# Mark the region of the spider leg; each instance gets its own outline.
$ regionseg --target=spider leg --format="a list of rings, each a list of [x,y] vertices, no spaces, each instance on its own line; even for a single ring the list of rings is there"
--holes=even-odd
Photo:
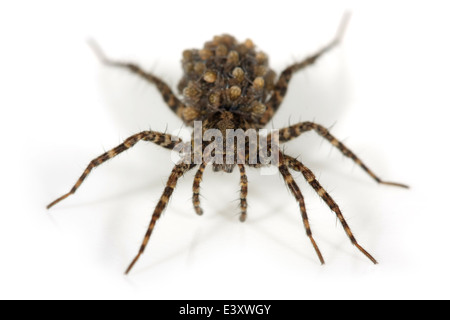
[[[342,19],[341,23],[335,36],[332,41],[314,54],[297,63],[295,63],[288,67],[281,73],[270,98],[266,103],[267,109],[261,119],[261,124],[267,124],[279,108],[286,94],[290,80],[295,73],[313,64],[323,55],[338,45],[341,41],[350,18],[350,13],[345,13]]]
[[[75,184],[69,192],[55,200],[47,206],[47,210],[48,209],[69,196],[75,193],[80,186],[92,170],[93,169],[98,166],[110,159],[111,159],[126,150],[134,146],[139,140],[149,141],[168,149],[173,149],[175,145],[181,142],[181,139],[168,134],[165,134],[152,131],[143,131],[143,132],[133,135],[126,139],[123,143],[99,156],[91,161]]]
[[[240,185],[241,189],[240,194],[240,206],[241,210],[240,221],[243,222],[246,220],[247,214],[247,203],[248,185],[248,181],[247,176],[245,170],[245,166],[242,164],[238,164],[238,165],[240,172]]]
[[[354,236],[335,201],[331,197],[324,189],[317,180],[311,170],[309,169],[299,161],[289,156],[285,155],[284,154],[285,162],[288,166],[288,167],[296,171],[301,172],[305,179],[316,192],[325,202],[329,207],[337,216],[346,233],[353,245],[354,245],[368,258],[375,264],[377,264],[377,262],[364,248],[359,245]]]
[[[144,252],[149,240],[155,225],[157,221],[166,207],[171,196],[176,186],[178,179],[195,166],[195,164],[190,164],[180,163],[175,166],[172,171],[168,179],[166,186],[162,195],[154,211],[148,228],[138,253],[129,266],[124,274],[128,274],[140,257]]]
[[[298,186],[294,180],[286,165],[282,155],[280,152],[280,157],[279,170],[290,190],[293,194],[299,204],[302,216],[303,223],[306,230],[306,233],[310,240],[312,244],[321,263],[324,264],[325,262],[321,253],[313,237],[307,214],[305,205],[304,198]]]
[[[200,165],[198,170],[194,178],[193,189],[193,202],[194,208],[196,212],[199,216],[203,214],[203,210],[200,206],[200,184],[202,180],[204,171],[206,166],[206,162],[202,162]]]
[[[162,96],[164,100],[171,110],[179,117],[185,121],[189,122],[194,115],[190,114],[195,111],[191,108],[187,108],[177,97],[166,83],[158,77],[150,73],[143,70],[137,65],[133,63],[114,61],[107,58],[102,51],[98,45],[91,39],[88,43],[91,47],[94,52],[98,57],[105,65],[127,69],[132,72],[143,78],[149,82],[155,85]]]
[[[345,145],[339,141],[333,136],[330,133],[328,129],[318,124],[311,122],[302,122],[279,130],[279,142],[282,143],[289,141],[301,135],[302,133],[313,130],[321,136],[327,140],[335,147],[339,149],[343,155],[351,159],[376,181],[380,184],[395,186],[405,188],[410,188],[406,185],[400,183],[384,181],[381,179],[371,170],[349,149]],[[267,139],[270,141],[270,135]]]

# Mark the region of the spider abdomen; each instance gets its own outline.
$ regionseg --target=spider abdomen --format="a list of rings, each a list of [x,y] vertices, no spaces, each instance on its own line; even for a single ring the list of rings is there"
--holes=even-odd
[[[182,62],[184,74],[178,86],[179,91],[183,94],[186,104],[193,112],[198,114],[200,119],[204,115],[214,110],[219,111],[228,111],[243,114],[247,114],[252,117],[262,115],[266,109],[264,103],[268,95],[274,89],[275,72],[268,67],[268,58],[266,54],[256,50],[252,40],[247,40],[239,44],[236,39],[229,35],[215,36],[212,40],[205,43],[202,49],[184,50]]]

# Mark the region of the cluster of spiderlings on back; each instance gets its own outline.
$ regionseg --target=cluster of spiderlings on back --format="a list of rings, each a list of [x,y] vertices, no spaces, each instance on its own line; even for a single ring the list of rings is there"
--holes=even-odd
[[[251,40],[247,40],[242,43],[238,43],[235,38],[229,35],[214,36],[212,41],[206,42],[203,49],[184,50],[182,63],[184,74],[178,86],[179,91],[183,94],[189,115],[185,113],[185,118],[201,118],[203,114],[208,114],[215,110],[223,110],[259,118],[265,111],[266,107],[263,103],[274,86],[275,72],[268,67],[268,58],[265,53],[255,50],[255,46]],[[185,119],[189,121],[194,119]]]

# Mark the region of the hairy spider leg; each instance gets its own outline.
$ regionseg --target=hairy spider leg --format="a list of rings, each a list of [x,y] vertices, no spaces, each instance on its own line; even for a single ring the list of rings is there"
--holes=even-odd
[[[89,174],[94,168],[111,159],[126,150],[134,146],[138,141],[142,140],[152,142],[162,147],[169,149],[173,149],[177,143],[183,142],[182,140],[169,134],[165,134],[157,132],[151,131],[143,131],[143,132],[133,135],[126,139],[123,143],[99,156],[91,161],[83,173],[69,192],[55,200],[47,206],[47,210],[48,209],[69,196],[75,193],[80,186]]]
[[[299,188],[294,179],[289,171],[287,166],[285,163],[284,157],[280,151],[280,162],[278,166],[279,171],[283,177],[283,178],[287,185],[290,190],[299,204],[303,222],[304,226],[306,230],[306,233],[310,240],[312,244],[321,263],[321,264],[325,264],[325,262],[317,244],[316,243],[313,237],[307,214],[304,198]]]
[[[202,215],[203,211],[200,205],[200,185],[201,183],[203,178],[203,174],[206,166],[206,162],[202,162],[199,167],[195,175],[193,185],[193,197],[192,199],[195,211],[198,215]]]
[[[157,221],[166,207],[171,196],[176,186],[178,179],[182,176],[188,171],[196,166],[195,164],[180,163],[175,166],[172,171],[168,179],[166,186],[162,195],[154,211],[148,228],[138,253],[129,266],[124,274],[128,274],[140,257],[144,252],[149,240],[155,225]]]
[[[260,122],[264,125],[270,121],[280,106],[287,92],[289,83],[293,75],[297,72],[313,64],[323,55],[338,45],[341,41],[343,37],[350,18],[350,13],[346,13],[343,17],[334,39],[321,49],[312,55],[297,63],[295,63],[283,70],[268,101],[266,103],[267,109],[261,118]]]
[[[285,162],[288,166],[290,168],[296,171],[301,172],[305,179],[316,192],[325,202],[329,207],[337,216],[346,233],[352,244],[356,246],[361,252],[375,264],[377,264],[377,262],[364,248],[359,245],[354,236],[352,232],[335,201],[331,197],[320,184],[310,169],[309,169],[298,160],[289,156],[285,155]]]
[[[246,220],[247,214],[247,203],[248,185],[248,181],[245,169],[245,166],[242,164],[238,164],[238,165],[240,172],[240,189],[241,187],[240,194],[240,206],[241,212],[240,217],[240,221],[243,222]]]
[[[150,73],[145,71],[140,67],[133,63],[115,61],[108,59],[100,48],[93,40],[89,40],[89,44],[95,53],[98,57],[105,65],[127,69],[133,73],[134,73],[151,83],[154,84],[162,96],[165,102],[174,113],[184,121],[187,122],[185,115],[189,110],[177,97],[166,83],[158,77]]]
[[[293,139],[299,136],[303,133],[313,130],[328,141],[335,147],[340,150],[343,155],[351,159],[359,166],[377,182],[380,184],[388,185],[405,188],[410,188],[406,185],[400,183],[384,181],[376,175],[348,148],[344,144],[339,141],[332,135],[330,133],[328,129],[318,124],[311,122],[302,122],[279,130],[279,142],[284,143]],[[270,137],[269,135],[268,140],[269,142]]]
[[[240,221],[243,222],[246,220],[247,214],[247,203],[248,185],[248,181],[247,176],[245,170],[245,166],[241,164],[238,165],[240,172],[240,206],[241,212],[240,217]],[[193,203],[195,211],[198,215],[202,215],[203,211],[200,206],[200,185],[202,181],[204,171],[206,166],[204,161],[199,167],[194,178],[193,189]]]

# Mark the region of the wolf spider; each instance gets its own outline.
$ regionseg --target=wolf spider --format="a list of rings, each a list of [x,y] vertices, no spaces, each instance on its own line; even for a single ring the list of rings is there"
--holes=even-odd
[[[217,129],[224,133],[228,129],[259,129],[266,126],[280,106],[287,92],[289,82],[295,73],[315,63],[318,58],[339,44],[348,21],[348,15],[345,15],[334,39],[319,51],[303,60],[287,67],[277,79],[274,71],[269,68],[267,54],[256,50],[251,39],[239,44],[231,35],[216,36],[201,49],[184,50],[182,61],[184,74],[178,86],[179,91],[183,96],[183,100],[179,99],[164,81],[151,73],[145,71],[135,64],[109,60],[96,45],[91,46],[105,65],[127,69],[155,85],[169,108],[189,126],[193,126],[194,121],[202,121],[202,131]],[[291,192],[299,204],[301,215],[306,232],[321,263],[324,264],[324,259],[313,237],[309,223],[303,196],[289,169],[300,172],[309,184],[336,215],[352,244],[376,265],[377,262],[356,240],[337,204],[320,184],[310,169],[296,159],[279,151],[278,169]],[[156,223],[166,207],[180,177],[190,170],[198,166],[193,185],[193,205],[197,214],[202,215],[199,196],[200,185],[207,162],[203,160],[199,165],[181,161],[175,165],[169,177],[163,193],[154,211],[148,228],[139,251],[125,272],[128,274],[145,250]],[[93,169],[132,147],[141,140],[151,142],[172,151],[183,140],[169,134],[152,131],[143,131],[128,138],[121,144],[92,160],[69,192],[49,204],[47,209],[76,192],[85,179]],[[378,183],[406,188],[406,185],[382,180],[376,175],[350,150],[332,135],[327,128],[312,122],[301,122],[279,130],[279,142],[284,143],[298,137],[305,132],[314,131],[351,159]],[[227,165],[212,163],[213,171],[232,172],[236,164],[240,172],[240,220],[244,222],[247,215],[247,196],[248,184],[245,167],[262,167],[262,164],[250,164],[247,157],[244,163]],[[207,144],[202,143],[202,152]],[[246,151],[250,148],[247,142]]]

